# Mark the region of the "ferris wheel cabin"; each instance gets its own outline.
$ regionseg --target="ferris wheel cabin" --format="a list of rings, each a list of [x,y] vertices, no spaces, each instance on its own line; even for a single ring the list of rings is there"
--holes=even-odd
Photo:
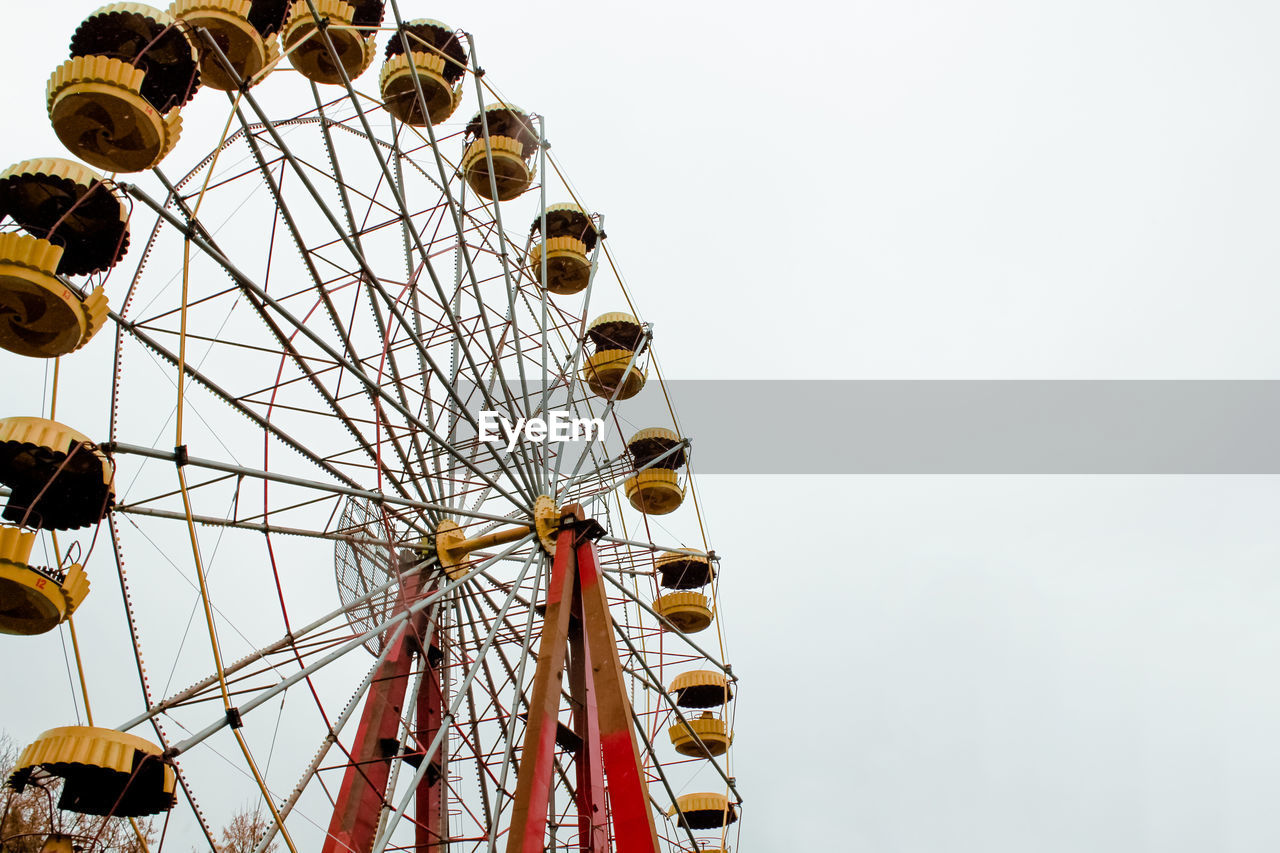
[[[31,782],[33,773],[38,769],[63,780],[58,808],[68,811],[94,816],[141,817],[167,811],[176,803],[174,769],[163,761],[161,748],[143,738],[109,729],[86,726],[68,726],[48,730],[23,751],[7,784],[20,793]]]
[[[282,27],[289,5],[287,0],[176,0],[169,8],[169,13],[187,26],[189,36],[197,51],[202,83],[216,90],[237,91],[241,81],[254,85],[267,75],[263,71],[280,58],[279,44],[275,36]],[[200,29],[207,30],[217,47],[216,52],[199,33]]]
[[[79,528],[99,523],[114,502],[113,469],[105,454],[83,434],[54,421],[32,417],[0,418],[0,481],[12,491],[1,515],[5,520],[29,527],[61,530]]]
[[[711,599],[698,589],[709,584],[714,577],[710,559],[705,555],[668,552],[658,558],[655,562],[662,586],[673,591],[665,593],[656,598],[653,605],[655,610],[680,632],[688,634],[704,630],[711,625],[714,615]]]
[[[638,431],[628,442],[628,450],[637,472],[624,482],[624,491],[631,505],[640,512],[652,515],[663,515],[671,513],[680,506],[684,498],[684,491],[677,472],[686,465],[686,443],[674,431],[664,428],[650,428]]]
[[[725,720],[715,717],[711,711],[705,711],[699,717],[671,726],[668,730],[668,734],[675,750],[682,755],[700,758],[723,755],[727,752],[732,739]]]
[[[387,44],[385,61],[380,76],[380,89],[386,110],[403,123],[413,126],[436,125],[450,118],[460,104],[463,96],[462,82],[468,61],[468,55],[456,32],[445,24],[431,19],[417,19],[405,23]]]
[[[383,0],[354,0],[350,3],[339,0],[315,0],[316,12],[327,22],[321,30],[306,0],[295,0],[289,9],[282,33],[284,49],[292,66],[306,78],[318,84],[341,85],[345,80],[353,80],[369,68],[376,55],[376,29],[382,22],[384,11]],[[332,54],[326,41],[332,44]]]
[[[84,21],[72,36],[69,59],[54,72],[47,85],[47,107],[53,127],[60,140],[75,156],[104,171],[137,172],[156,166],[176,144],[181,128],[180,109],[195,93],[201,82],[195,50],[169,13],[137,3],[117,3],[103,7]]]
[[[737,821],[737,815],[733,805],[724,794],[703,792],[683,795],[677,798],[676,805],[669,811],[669,815],[678,816],[681,823],[691,829],[699,830],[721,828]]]
[[[640,353],[648,340],[648,334],[644,326],[629,313],[611,312],[596,318],[587,329],[586,336],[594,352],[585,359],[581,374],[583,379],[594,394],[604,399],[626,400],[638,394],[644,386],[647,376],[644,366],[638,362]]]
[[[536,172],[532,159],[539,142],[530,117],[525,111],[511,104],[495,103],[488,105],[471,119],[466,129],[467,146],[462,159],[462,172],[469,186],[480,196],[489,200],[506,201],[516,198],[529,188]]]
[[[98,174],[76,163],[58,157],[20,162],[0,175],[0,218],[9,218],[25,231],[0,234],[0,346],[28,357],[49,358],[67,354],[85,346],[107,319],[107,301],[100,285],[83,295],[66,286],[57,276],[90,274],[112,268],[128,247],[128,214],[125,205]]]
[[[569,295],[581,292],[590,282],[592,266],[587,254],[594,250],[598,240],[598,232],[592,217],[577,204],[562,203],[548,206],[545,211],[546,237],[534,246],[529,256],[529,265],[535,279],[551,293],[559,295]],[[544,218],[540,216],[533,221],[531,234],[540,234]],[[546,252],[546,276],[544,282],[542,255]]]
[[[65,572],[29,564],[30,556],[37,533],[12,526],[0,525],[0,633],[23,635],[37,635],[51,630],[71,616],[87,595],[90,585],[80,563],[72,563]]]

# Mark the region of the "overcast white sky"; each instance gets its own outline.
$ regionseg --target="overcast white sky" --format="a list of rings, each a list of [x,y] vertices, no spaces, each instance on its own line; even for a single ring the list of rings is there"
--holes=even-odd
[[[476,34],[481,63],[510,98],[547,116],[553,148],[607,228],[670,378],[1271,378],[1280,362],[1279,228],[1280,224],[1280,6],[1264,2],[947,0],[774,5],[403,2],[407,13],[434,16]],[[734,769],[746,800],[742,853],[815,845],[880,853],[1066,851],[1272,851],[1280,844],[1279,620],[1280,484],[1274,478],[703,478],[701,489],[715,548],[723,554],[722,614],[741,687]],[[2,162],[63,153],[43,117],[44,82],[92,1],[5,5]],[[0,724],[29,740],[68,703],[62,681],[17,686]],[[5,644],[0,679],[31,672],[12,652],[61,655],[53,635]],[[4,413],[39,401],[9,372]],[[98,678],[121,666],[120,690],[135,690],[130,661],[104,657]],[[767,400],[745,400],[737,420],[777,417]],[[197,131],[175,157],[201,149]],[[0,354],[0,372],[20,362]]]

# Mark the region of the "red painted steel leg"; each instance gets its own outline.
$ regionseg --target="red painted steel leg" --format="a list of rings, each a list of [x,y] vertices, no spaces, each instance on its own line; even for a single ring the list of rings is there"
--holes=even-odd
[[[575,730],[581,740],[577,758],[577,801],[581,850],[585,853],[605,853],[609,850],[608,821],[612,819],[615,850],[621,853],[658,853],[658,838],[633,727],[632,713],[613,636],[613,625],[593,543],[580,533],[594,523],[586,522],[579,506],[566,508],[566,524],[559,533],[530,704],[529,717],[520,762],[507,853],[540,853],[544,851],[548,803],[566,643],[571,644],[571,692],[575,705]],[[570,607],[580,602],[580,619],[571,626]],[[610,813],[606,816],[604,783],[607,777]]]
[[[369,689],[351,754],[353,761],[346,770],[322,850],[326,853],[365,853],[372,848],[389,777],[392,755],[388,755],[388,744],[399,745],[399,730],[406,690],[413,667],[415,649],[421,646],[422,619],[416,619],[395,640],[377,671]],[[408,582],[401,608],[418,596],[418,589]]]
[[[570,671],[571,693],[574,704],[574,726],[581,743],[576,757],[576,791],[579,820],[579,846],[582,853],[608,853],[608,822],[594,680],[587,641],[583,629],[580,585],[575,584],[574,609],[575,620],[570,624]]]
[[[625,690],[608,604],[599,569],[594,543],[585,540],[577,546],[577,566],[583,605],[583,622],[597,693],[597,708],[604,768],[608,784],[617,853],[657,853],[658,838],[633,726],[631,706]]]
[[[546,602],[546,610],[540,641],[533,687],[530,696],[529,716],[520,761],[510,830],[506,847],[507,853],[540,853],[544,850],[556,733],[560,703],[560,689],[564,668],[575,572],[574,530],[565,528],[559,535]]]
[[[445,842],[446,827],[443,795],[446,785],[439,768],[445,766],[441,759],[442,749],[437,754],[416,792],[416,807],[417,825],[415,830],[416,850],[421,853],[442,847]],[[420,752],[429,749],[438,734],[444,710],[444,700],[439,669],[431,663],[440,650],[433,635],[432,650],[422,659],[426,668],[417,700],[417,741]]]
[[[413,660],[410,640],[402,635],[379,668],[371,685],[352,751],[353,763],[347,767],[323,849],[324,853],[371,851],[389,776],[390,762],[384,744],[393,740],[397,745],[403,703]]]

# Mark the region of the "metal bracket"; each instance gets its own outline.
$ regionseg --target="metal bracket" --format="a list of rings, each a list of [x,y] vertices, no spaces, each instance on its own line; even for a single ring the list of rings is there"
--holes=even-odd
[[[565,516],[561,523],[561,531],[566,529],[575,531],[575,546],[585,541],[597,541],[608,532],[595,518],[579,520],[571,516]]]

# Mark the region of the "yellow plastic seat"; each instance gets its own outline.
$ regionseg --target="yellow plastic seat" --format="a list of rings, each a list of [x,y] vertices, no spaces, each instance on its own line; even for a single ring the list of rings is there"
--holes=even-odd
[[[108,313],[107,300],[100,285],[83,298],[61,282],[54,274],[64,253],[62,248],[46,240],[15,232],[0,233],[0,347],[24,356],[50,358],[67,354],[85,345],[104,324]]]
[[[105,454],[84,435],[56,421],[31,417],[0,418],[0,482],[12,489],[8,502],[1,516],[6,520],[32,528],[71,529],[98,523],[114,501],[113,469]]]
[[[388,42],[385,62],[380,75],[380,88],[386,109],[400,121],[413,126],[434,125],[446,121],[460,105],[463,95],[461,82],[467,65],[468,57],[455,32],[445,24],[429,19],[418,19],[404,23],[404,40],[397,32]],[[428,109],[424,115],[414,82],[415,71]],[[405,52],[404,41],[409,41],[409,51]]]
[[[0,633],[23,635],[37,635],[51,630],[72,614],[89,592],[89,583],[81,564],[72,564],[64,575],[58,572],[29,565],[30,556],[36,533],[15,527],[0,526]]]
[[[583,291],[590,282],[592,266],[587,254],[595,249],[599,235],[592,217],[578,205],[571,203],[561,203],[548,206],[545,211],[546,233],[543,240],[534,246],[529,255],[529,267],[535,279],[550,292],[559,295],[569,295]],[[530,233],[537,234],[541,232],[544,216],[538,215],[533,222]],[[546,282],[543,281],[542,256],[546,252]]]
[[[47,102],[51,124],[58,138],[75,156],[98,169],[115,172],[138,172],[157,166],[176,144],[181,132],[181,118],[177,107],[162,115],[139,92],[147,74],[122,60],[100,56],[74,57],[55,70],[48,83]]]
[[[699,718],[688,719],[688,723],[679,722],[669,727],[668,734],[675,750],[681,755],[704,758],[722,755],[727,751],[732,739],[727,727],[727,722],[714,716],[711,712],[704,712]]]
[[[700,632],[710,626],[713,620],[713,615],[708,597],[699,592],[671,592],[660,596],[654,602],[654,609],[683,633],[687,634]]]
[[[668,689],[680,707],[701,708],[710,708],[723,705],[732,699],[733,693],[731,685],[723,673],[715,670],[694,670],[679,674],[674,678]]]
[[[377,22],[363,23],[360,5],[336,0],[316,0],[315,5],[320,15],[330,21],[326,31],[332,43],[337,60],[330,53],[323,37],[317,29],[315,20],[306,0],[296,0],[290,8],[282,33],[284,49],[292,66],[305,77],[316,83],[334,85],[343,83],[343,72],[352,81],[370,67],[376,55],[376,39],[372,33],[367,34],[354,27],[376,26],[381,19],[381,3],[378,7]]]
[[[175,804],[175,774],[172,766],[163,761],[161,748],[137,736],[108,729],[85,726],[67,726],[48,730],[22,752],[8,781],[9,785],[21,794],[37,767],[64,780],[58,805],[59,809],[90,815],[124,817],[139,817],[165,812]]]
[[[581,374],[583,379],[594,394],[604,399],[624,400],[636,396],[644,386],[647,376],[644,365],[632,356],[645,338],[644,326],[632,315],[620,312],[609,312],[595,319],[587,329],[586,336],[596,351],[585,359]]]
[[[47,88],[47,109],[56,135],[76,157],[103,171],[136,172],[156,166],[175,147],[182,127],[178,109],[194,95],[201,83],[195,50],[170,14],[140,3],[113,3],[97,10],[80,24],[70,42],[70,59],[54,71]]]
[[[686,459],[682,440],[674,431],[664,428],[649,428],[637,432],[628,442],[628,450],[638,472],[624,482],[624,492],[632,506],[643,513],[654,515],[670,514],[683,503],[684,491],[679,482],[677,470],[685,465]]]
[[[238,90],[236,78],[253,85],[265,78],[256,76],[280,57],[280,47],[273,30],[265,34],[254,24],[252,0],[176,0],[169,8],[170,15],[188,25],[197,51],[202,82],[212,88],[224,91]],[[207,29],[235,72],[235,78],[229,73],[217,55],[197,32],[199,28]],[[275,21],[277,31],[281,22]]]
[[[489,200],[506,201],[517,197],[529,188],[536,173],[531,161],[539,141],[531,119],[524,111],[514,105],[495,103],[485,107],[483,113],[477,113],[468,124],[465,137],[470,140],[462,158],[461,168],[468,185],[480,196]],[[488,145],[484,133],[486,123],[488,131]],[[492,158],[492,173],[488,164]],[[494,195],[494,183],[497,190],[496,199]]]
[[[735,808],[723,794],[709,793],[685,794],[677,798],[677,803],[668,811],[668,816],[676,817],[684,825],[694,830],[720,828],[736,822],[737,816]]]
[[[582,377],[594,394],[603,399],[625,400],[635,396],[643,387],[647,378],[646,370],[633,363],[633,350],[602,350],[588,356],[583,362]]]
[[[661,586],[668,589],[684,590],[700,588],[710,583],[715,578],[715,570],[709,557],[704,554],[687,554],[676,552],[665,552],[654,561],[659,574]]]
[[[587,247],[583,241],[566,236],[552,238],[534,246],[529,255],[529,267],[535,279],[542,284],[542,258],[543,246],[547,245],[547,280],[545,286],[550,293],[561,295],[571,295],[582,291],[589,285],[591,273],[591,264],[587,256]]]
[[[98,173],[76,162],[60,158],[40,158],[21,162],[0,173],[0,216],[8,216],[26,232],[62,247],[63,253],[56,271],[62,275],[77,276],[106,270],[114,266],[126,253],[129,245],[128,208],[118,191]]]

